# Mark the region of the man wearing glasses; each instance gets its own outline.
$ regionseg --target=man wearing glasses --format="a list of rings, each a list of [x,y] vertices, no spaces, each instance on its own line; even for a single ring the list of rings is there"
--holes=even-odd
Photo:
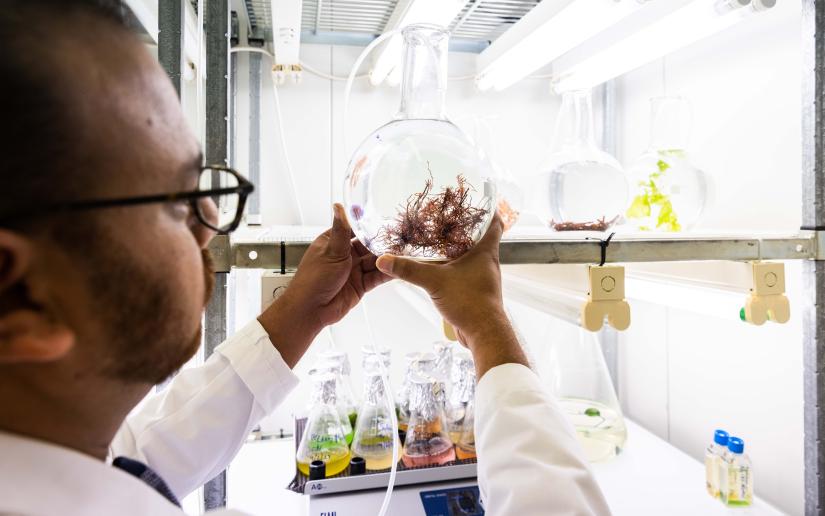
[[[394,276],[423,286],[474,355],[478,371],[477,434],[480,485],[490,514],[607,513],[606,505],[582,458],[571,430],[531,372],[502,308],[497,249],[502,227],[497,221],[476,249],[451,264],[436,266],[369,254],[352,236],[341,207],[336,205],[333,227],[312,243],[289,289],[270,309],[219,347],[203,366],[182,371],[165,391],[133,410],[152,388],[177,370],[199,349],[203,308],[210,295],[212,273],[205,248],[214,234],[237,229],[251,184],[236,172],[221,166],[203,166],[196,140],[188,129],[173,88],[156,62],[114,14],[91,0],[1,0],[0,34],[5,54],[0,61],[0,91],[6,104],[0,132],[3,160],[0,188],[0,514],[181,515],[178,500],[224,469],[260,419],[275,408],[298,382],[291,370],[323,327],[341,319],[367,292]],[[537,474],[552,487],[550,496],[524,479]],[[219,216],[214,199],[220,199],[223,213]]]

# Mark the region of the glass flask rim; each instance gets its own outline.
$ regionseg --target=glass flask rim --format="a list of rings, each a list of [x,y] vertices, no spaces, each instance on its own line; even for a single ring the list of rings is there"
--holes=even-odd
[[[416,23],[410,24],[401,29],[401,34],[405,41],[412,35],[421,33],[438,34],[450,38],[452,35],[448,28],[439,24],[422,22],[423,23]]]

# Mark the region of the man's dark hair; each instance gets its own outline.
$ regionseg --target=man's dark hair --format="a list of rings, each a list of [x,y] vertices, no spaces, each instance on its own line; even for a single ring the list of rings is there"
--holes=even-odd
[[[60,65],[66,35],[98,30],[108,27],[126,31],[129,10],[120,2],[113,0],[0,0],[0,40],[5,48],[0,63],[0,98],[4,99],[4,119],[0,127],[0,154],[3,158],[0,180],[0,226],[17,225],[4,223],[3,219],[21,210],[64,199],[78,178],[75,173],[82,166],[85,150],[79,149],[73,135],[77,128],[73,126],[70,94],[66,94],[63,87],[72,78],[66,76],[68,70]]]

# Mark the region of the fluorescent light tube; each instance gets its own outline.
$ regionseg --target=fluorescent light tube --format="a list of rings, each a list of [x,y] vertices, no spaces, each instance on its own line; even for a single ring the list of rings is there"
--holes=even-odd
[[[637,0],[557,0],[541,2],[509,29],[487,49],[479,55],[479,72],[477,84],[482,91],[491,88],[501,91],[547,64],[631,14],[644,7],[644,3]]]
[[[585,51],[572,53],[553,64],[553,72],[556,77],[555,88],[559,92],[591,88],[680,49],[690,44],[718,33],[753,15],[756,10],[751,8],[719,9],[719,0],[694,0],[635,31],[626,34],[614,40],[601,41],[598,50],[587,55]],[[763,7],[767,3],[759,1],[759,5]]]
[[[425,23],[448,27],[463,8],[468,0],[401,0],[397,5],[387,25],[386,31],[403,28],[412,24]],[[383,47],[370,74],[370,82],[376,86],[380,84],[392,73],[399,78],[401,73],[403,41],[401,35],[396,35],[387,42]]]

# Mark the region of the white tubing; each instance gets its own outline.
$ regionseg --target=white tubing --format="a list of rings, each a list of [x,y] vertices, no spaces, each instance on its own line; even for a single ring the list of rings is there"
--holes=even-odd
[[[297,190],[295,177],[288,151],[285,139],[285,135],[276,78],[272,75],[273,91],[279,134],[284,160],[287,170],[290,186],[298,215],[300,225],[304,225],[304,216]],[[235,47],[230,49],[230,53],[238,53],[242,52],[251,53],[259,53],[265,55],[274,60],[274,55],[263,48],[251,47]]]
[[[399,458],[398,441],[398,421],[394,403],[394,398],[389,380],[389,374],[384,363],[383,356],[379,354],[374,333],[370,324],[368,313],[365,300],[362,299],[360,305],[362,309],[368,330],[370,341],[373,351],[377,356],[381,372],[383,386],[388,402],[388,408],[391,416],[392,432],[392,452],[393,458],[388,485],[378,516],[385,516],[389,507],[396,477]]]

